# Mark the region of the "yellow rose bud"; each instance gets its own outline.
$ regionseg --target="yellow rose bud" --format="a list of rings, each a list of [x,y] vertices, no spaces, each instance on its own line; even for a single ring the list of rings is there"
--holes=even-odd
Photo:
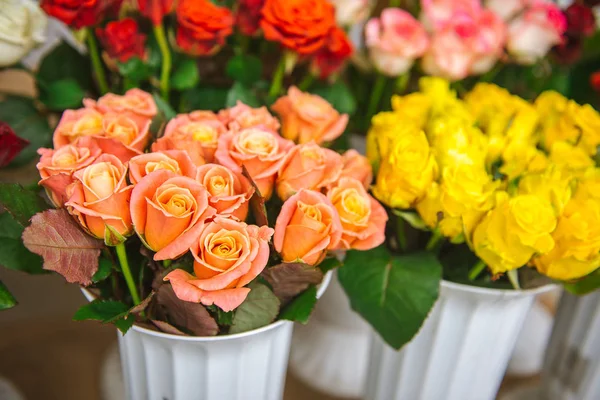
[[[555,167],[550,167],[544,171],[536,173],[525,174],[519,181],[518,192],[521,194],[527,194],[534,195],[540,198],[544,199],[552,205],[557,216],[561,215],[566,205],[571,198],[572,192],[571,185],[573,178],[569,172],[563,169]]]
[[[387,153],[381,153],[382,157],[380,168],[377,175],[377,182],[373,189],[374,195],[384,203],[393,208],[409,208],[423,196],[430,185],[437,177],[438,171],[436,162],[430,150],[429,144],[424,132],[410,125],[396,128]]]
[[[547,254],[543,254],[532,261],[540,273],[544,274],[554,279],[563,280],[571,280],[583,277],[600,267],[600,202],[589,199],[585,200],[573,199],[567,206],[563,214],[560,218],[556,229],[553,235],[556,245],[552,251]]]
[[[519,195],[499,204],[484,217],[474,230],[472,245],[474,251],[490,268],[493,274],[500,274],[520,267],[528,263],[532,256],[537,253],[543,254],[549,252],[555,246],[551,234],[556,226],[556,217],[553,209],[547,202],[533,195]]]

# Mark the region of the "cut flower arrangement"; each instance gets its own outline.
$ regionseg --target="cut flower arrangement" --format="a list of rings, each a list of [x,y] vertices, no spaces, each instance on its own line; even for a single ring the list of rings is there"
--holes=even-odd
[[[600,115],[589,105],[580,105],[554,92],[544,92],[532,104],[492,84],[480,83],[461,100],[457,98],[447,82],[439,78],[421,78],[419,92],[392,98],[393,111],[376,114],[367,137],[367,153],[375,169],[374,196],[387,206],[389,217],[386,245],[363,253],[349,252],[338,276],[356,311],[369,321],[390,346],[399,349],[416,334],[436,301],[441,280],[500,289],[528,288],[558,280],[574,293],[586,293],[598,287],[598,268],[600,264],[600,211],[598,153],[600,142]]]

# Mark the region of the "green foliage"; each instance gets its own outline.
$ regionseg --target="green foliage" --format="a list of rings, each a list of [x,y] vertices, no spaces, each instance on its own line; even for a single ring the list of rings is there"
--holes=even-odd
[[[156,103],[157,107],[160,112],[164,117],[164,119],[168,121],[169,120],[173,118],[177,115],[176,111],[166,102],[159,95],[155,94],[154,93],[153,97]]]
[[[36,192],[23,188],[20,184],[0,183],[0,205],[4,207],[15,219],[17,222],[23,226],[27,226],[32,216],[49,208],[40,196],[38,196]]]
[[[151,71],[149,66],[143,62],[144,61],[137,57],[133,57],[124,63],[118,63],[119,73],[129,80],[130,80],[132,84],[148,79],[151,75]]]
[[[103,257],[99,257],[99,264],[98,269],[92,277],[92,281],[95,283],[100,282],[104,280],[109,277],[112,271],[113,265],[113,261]]]
[[[347,85],[343,81],[339,80],[332,85],[321,86],[309,91],[314,94],[319,95],[329,102],[338,112],[352,115],[355,113],[357,106],[355,99]]]
[[[323,273],[325,273],[329,271],[342,266],[343,265],[342,261],[341,261],[335,257],[328,257],[319,264],[318,267]]]
[[[171,84],[174,89],[180,90],[184,90],[194,88],[198,83],[200,79],[196,60],[192,59],[185,59],[177,65],[173,74],[171,78]]]
[[[7,96],[4,100],[0,102],[0,120],[8,123],[15,133],[18,136],[29,141],[31,143],[21,151],[9,165],[14,166],[21,165],[33,159],[37,154],[37,149],[41,147],[47,147],[51,141],[51,131],[47,121],[44,116],[40,115],[35,107],[32,99],[14,96]]]
[[[42,269],[42,258],[32,253],[24,247],[21,237],[24,229],[9,213],[4,213],[0,215],[0,265],[7,268],[21,271],[32,274],[37,274],[48,273]]]
[[[134,322],[133,316],[129,315],[129,307],[124,303],[117,301],[96,300],[81,307],[74,315],[73,320],[77,321],[90,320],[95,320],[104,323],[114,323],[121,332],[125,333],[130,329]]]
[[[254,282],[249,286],[251,290],[246,299],[236,310],[229,333],[232,334],[245,332],[265,326],[273,322],[276,318],[279,312],[280,306],[280,301],[266,285]]]
[[[575,295],[583,295],[588,294],[600,288],[600,270],[596,270],[587,276],[577,281],[570,283],[565,283],[564,286],[566,290]]]
[[[391,211],[396,215],[400,217],[405,221],[411,226],[416,229],[421,230],[430,230],[417,212],[406,211],[395,209]]]
[[[240,101],[247,105],[251,107],[259,107],[263,104],[261,104],[253,90],[240,82],[235,82],[227,94],[226,107],[232,107],[236,105],[237,101]]]
[[[3,310],[8,309],[14,307],[17,303],[16,299],[14,297],[8,290],[1,280],[0,282],[0,310]]]
[[[237,55],[230,59],[226,67],[226,74],[232,79],[245,85],[250,86],[259,81],[262,75],[262,62],[258,57],[251,55]]]
[[[398,350],[413,338],[419,330],[438,297],[442,270],[441,266],[432,254],[423,252],[399,256],[394,256],[385,247],[381,246],[369,251],[348,251],[343,267],[339,269],[338,274],[340,282],[350,299],[352,308],[368,321],[387,343]]]
[[[229,89],[225,88],[207,87],[202,87],[202,86],[183,92],[182,97],[183,107],[185,111],[198,110],[208,110],[217,111],[223,109],[226,103]]]
[[[74,79],[65,78],[57,81],[47,83],[39,82],[40,92],[39,99],[45,106],[54,111],[62,111],[66,109],[78,108],[80,107],[85,96],[85,92]]]
[[[317,302],[317,290],[316,286],[312,285],[306,290],[288,304],[282,311],[280,315],[280,319],[290,320],[306,324]]]

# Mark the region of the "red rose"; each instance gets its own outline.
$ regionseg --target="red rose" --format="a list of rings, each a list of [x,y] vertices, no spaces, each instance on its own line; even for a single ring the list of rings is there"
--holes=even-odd
[[[325,79],[333,73],[337,72],[344,63],[353,52],[353,47],[344,30],[338,27],[334,27],[330,32],[325,46],[317,52],[313,60],[312,69],[316,75],[319,75],[321,79]]]
[[[140,13],[152,21],[155,26],[161,24],[164,16],[168,14],[172,11],[173,7],[174,0],[138,0],[138,6]]]
[[[30,142],[17,136],[8,124],[0,121],[0,167],[3,167],[9,164]]]
[[[110,57],[118,59],[121,62],[125,62],[134,56],[144,59],[146,35],[140,33],[137,22],[131,18],[109,22],[104,29],[97,28],[96,33],[104,48]]]
[[[41,0],[41,7],[47,14],[60,20],[68,25],[78,29],[95,25],[103,19],[107,13],[112,12],[120,6],[122,0]]]
[[[595,91],[600,92],[600,71],[596,71],[598,72],[593,73],[590,78],[590,83],[592,87]]]
[[[591,8],[579,3],[574,3],[565,10],[564,13],[567,20],[567,33],[577,36],[590,36],[594,34],[596,26],[595,17]]]
[[[335,27],[335,10],[332,4],[326,0],[266,0],[261,12],[262,18],[260,25],[267,40],[279,42],[285,47],[302,55],[313,54],[325,45],[330,31]]]
[[[261,10],[265,1],[266,0],[240,0],[240,1],[236,15],[236,24],[241,32],[245,35],[254,35],[260,27],[259,25],[261,17]]]
[[[232,33],[233,22],[233,17],[229,9],[217,6],[207,0],[180,0],[176,10],[177,20],[179,24],[176,35],[176,40],[179,47],[185,52],[194,55],[205,55],[213,53],[217,50],[220,45],[224,44],[226,37]]]
[[[578,61],[582,54],[583,49],[582,38],[570,35],[563,35],[563,41],[552,49],[552,55],[556,61],[562,64],[572,64]]]

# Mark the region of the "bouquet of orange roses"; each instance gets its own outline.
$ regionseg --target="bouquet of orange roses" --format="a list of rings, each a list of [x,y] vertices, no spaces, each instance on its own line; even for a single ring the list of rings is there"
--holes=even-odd
[[[237,333],[267,325],[278,318],[306,322],[316,301],[316,288],[326,271],[340,263],[328,252],[351,249],[367,250],[383,243],[386,214],[382,206],[366,192],[372,176],[367,159],[351,151],[342,155],[317,144],[341,135],[348,120],[322,99],[292,87],[287,95],[278,99],[272,107],[281,117],[276,119],[265,107],[253,108],[241,103],[219,112],[195,111],[164,121],[151,95],[136,88],[123,95],[107,94],[96,101],[84,99],[85,108],[65,111],[54,132],[54,149],[40,149],[40,182],[55,208],[50,209],[36,193],[16,185],[3,184],[0,199],[8,214],[1,214],[4,221],[25,226],[22,236],[25,247],[43,258],[44,269],[58,272],[70,282],[89,288],[98,299],[78,310],[75,318],[113,322],[125,333],[136,320],[164,331],[208,336],[220,333]],[[329,118],[321,121],[308,118],[315,107],[327,110]],[[183,314],[178,311],[183,301],[194,304]],[[14,264],[21,263],[15,252]]]

